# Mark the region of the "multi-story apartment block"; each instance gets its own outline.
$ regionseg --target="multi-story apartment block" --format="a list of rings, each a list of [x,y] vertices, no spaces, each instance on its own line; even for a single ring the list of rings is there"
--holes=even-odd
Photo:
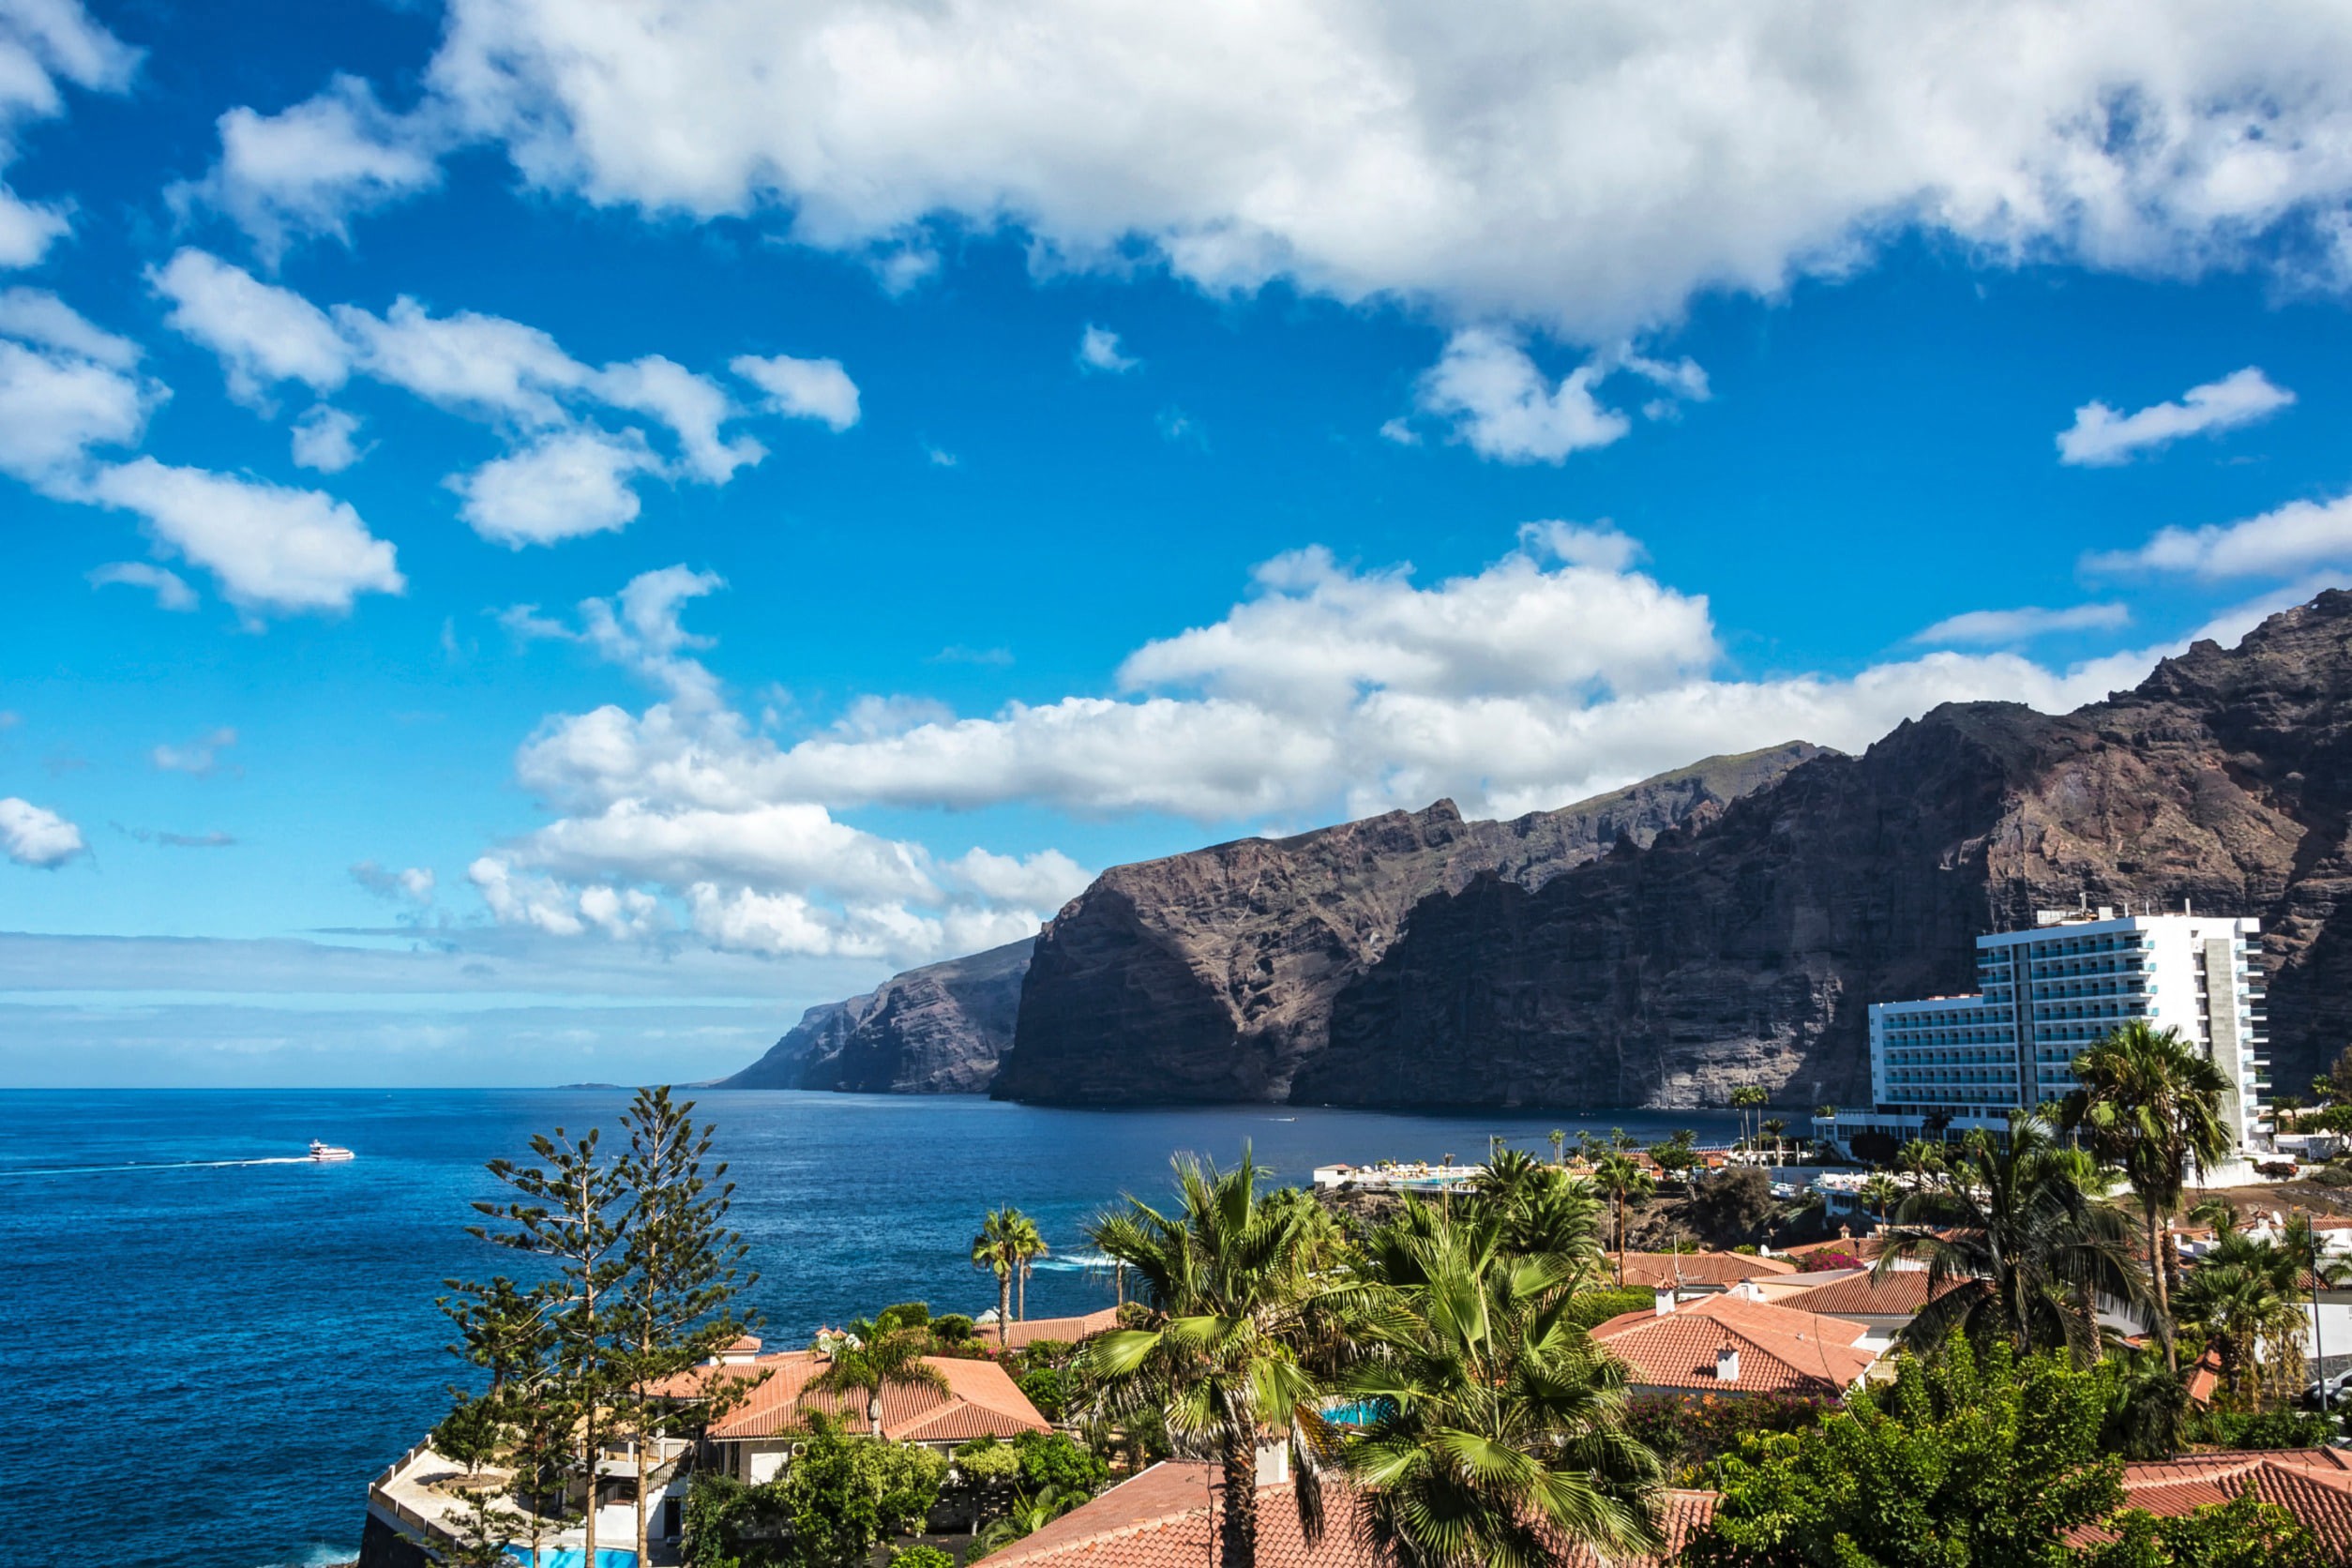
[[[2181,914],[2123,915],[2103,907],[2093,912],[2042,912],[2034,928],[1977,938],[1980,991],[1974,995],[1873,1004],[1868,1013],[1875,1115],[1843,1113],[1836,1130],[1844,1137],[1867,1124],[1906,1137],[1931,1121],[1956,1131],[1974,1126],[2003,1127],[2009,1109],[2062,1098],[2075,1085],[2073,1058],[2118,1025],[2136,1018],[2173,1028],[2220,1066],[2234,1087],[2224,1111],[2241,1149],[2255,1146],[2269,1129],[2263,1108],[2264,985],[2257,921]]]

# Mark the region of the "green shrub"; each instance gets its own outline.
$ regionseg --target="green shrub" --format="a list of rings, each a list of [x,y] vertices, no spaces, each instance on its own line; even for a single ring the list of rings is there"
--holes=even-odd
[[[1049,1421],[1056,1421],[1062,1417],[1067,1402],[1066,1376],[1063,1372],[1048,1367],[1043,1367],[1021,1376],[1017,1385],[1040,1414]]]
[[[2127,1510],[2110,1523],[2118,1538],[2082,1552],[2077,1560],[2088,1568],[2319,1568],[2336,1560],[2322,1550],[2313,1533],[2283,1507],[2261,1501],[2250,1487],[2230,1502],[2195,1509],[2184,1516],[2158,1518],[2142,1510]]]
[[[2190,1428],[2191,1440],[2230,1449],[2285,1449],[2319,1447],[2337,1434],[2337,1418],[2321,1412],[2285,1410],[2250,1412],[2211,1410],[2194,1417]]]
[[[972,1339],[975,1331],[974,1321],[970,1316],[959,1314],[945,1314],[928,1319],[928,1325],[935,1338],[947,1343],[955,1343]]]
[[[1745,1439],[1756,1434],[1794,1432],[1814,1425],[1835,1406],[1821,1399],[1770,1393],[1752,1395],[1643,1395],[1628,1402],[1626,1420],[1630,1431],[1671,1467],[1696,1468],[1740,1449]]]
[[[874,1321],[876,1332],[885,1334],[899,1329],[926,1326],[932,1321],[927,1304],[918,1301],[891,1304],[876,1315]]]
[[[1565,1319],[1579,1328],[1589,1330],[1610,1319],[1628,1312],[1651,1309],[1655,1299],[1653,1290],[1638,1288],[1600,1288],[1578,1292],[1566,1309]]]
[[[890,1559],[890,1568],[957,1568],[956,1560],[951,1554],[936,1546],[918,1544],[897,1550]]]
[[[1023,1469],[1022,1455],[1019,1450],[989,1435],[964,1443],[954,1451],[954,1463],[967,1483],[977,1485],[986,1485],[1010,1481],[1021,1475]]]
[[[1049,1486],[1061,1491],[1090,1495],[1100,1489],[1109,1474],[1107,1464],[1100,1458],[1062,1433],[1024,1432],[1015,1439],[1012,1447],[1018,1455],[1024,1486],[1034,1491]]]

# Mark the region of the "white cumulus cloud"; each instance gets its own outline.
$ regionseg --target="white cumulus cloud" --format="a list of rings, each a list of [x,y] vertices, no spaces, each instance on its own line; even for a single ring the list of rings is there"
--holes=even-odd
[[[1078,361],[1083,369],[1117,374],[1139,368],[1141,360],[1123,353],[1119,333],[1090,323],[1084,327],[1077,353]]]
[[[788,355],[761,356],[745,354],[731,360],[731,369],[766,393],[766,408],[786,416],[818,419],[838,432],[857,424],[861,414],[859,390],[837,360],[795,358]]]
[[[219,580],[224,596],[249,611],[346,611],[361,592],[401,593],[406,588],[391,544],[373,535],[352,506],[320,491],[297,490],[199,469],[172,466],[143,457],[98,472],[88,481],[89,499],[142,516],[158,545],[210,571]]]
[[[2181,573],[2210,580],[2253,576],[2288,576],[2329,565],[2352,566],[2352,494],[2321,501],[2296,501],[2254,517],[2225,524],[2164,528],[2138,550],[2094,553],[2085,559],[2086,569],[2104,573],[2148,571]]]
[[[292,290],[260,281],[245,271],[201,250],[184,248],[148,276],[151,286],[171,305],[166,321],[175,330],[210,350],[221,359],[232,395],[246,402],[259,401],[273,384],[294,380],[322,394],[341,387],[351,372],[354,351],[326,313]]]
[[[1480,328],[1458,332],[1449,340],[1438,363],[1424,374],[1417,389],[1418,407],[1425,413],[1450,423],[1457,436],[1483,456],[1513,462],[1559,462],[1574,452],[1610,445],[1627,434],[1631,423],[1623,415],[1602,405],[1593,393],[1600,372],[1593,364],[1581,365],[1555,384],[1546,377],[1520,345],[1495,330]]]
[[[1912,641],[1988,645],[2012,644],[2058,632],[2116,629],[2130,623],[2129,607],[2118,603],[2095,603],[2055,609],[2033,607],[1968,611],[1941,620],[1914,635]]]
[[[382,867],[372,860],[364,860],[350,867],[350,875],[356,883],[374,897],[421,909],[430,906],[434,900],[436,879],[432,869],[414,867],[394,870]]]
[[[64,83],[93,91],[121,92],[128,86],[142,56],[91,17],[79,0],[13,0],[0,7],[0,170],[16,158],[23,127],[33,120],[53,118],[65,111]],[[52,204],[29,203],[0,184],[0,267],[24,267],[40,261],[52,244],[71,230],[68,213]]]
[[[348,219],[355,213],[429,189],[439,183],[440,172],[430,117],[394,115],[383,108],[366,81],[339,74],[320,95],[271,115],[239,106],[219,116],[220,155],[206,179],[178,193],[182,199],[203,199],[219,207],[244,229],[260,253],[274,265],[294,239],[321,234],[349,241]]]
[[[485,538],[517,549],[624,527],[638,516],[641,505],[630,480],[661,465],[641,441],[587,427],[555,433],[449,481],[461,498],[460,516]]]
[[[296,418],[291,430],[291,457],[297,465],[324,473],[339,473],[354,465],[364,455],[354,440],[361,423],[356,415],[325,404],[315,405]]]
[[[2258,421],[2295,402],[2295,394],[2271,384],[2259,368],[2248,366],[2220,380],[2190,388],[2179,401],[2157,403],[2126,415],[2097,400],[2076,409],[2073,425],[2056,437],[2061,461],[2072,466],[2106,466],[2123,464],[2138,455],[2189,436],[2221,432]]]
[[[183,578],[166,568],[141,562],[118,562],[101,565],[86,574],[88,581],[95,587],[120,585],[144,589],[154,593],[158,608],[171,611],[188,611],[196,609],[199,597]]]
[[[86,852],[86,845],[77,825],[57,813],[17,797],[0,798],[0,849],[16,865],[38,868],[53,868]]]

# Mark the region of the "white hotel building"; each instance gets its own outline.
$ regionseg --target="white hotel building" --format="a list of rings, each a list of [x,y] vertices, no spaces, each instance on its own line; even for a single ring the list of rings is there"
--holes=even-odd
[[[1875,1114],[1840,1112],[1834,1132],[1843,1139],[1865,1129],[1915,1138],[1931,1120],[1956,1133],[1973,1127],[2005,1128],[2008,1110],[2062,1097],[2077,1084],[2071,1065],[2074,1056],[2121,1023],[2137,1018],[2173,1029],[2220,1065],[2235,1088],[2223,1108],[2241,1150],[2259,1146],[2269,1130],[2261,1102],[2265,1012],[2258,921],[2179,914],[2118,916],[2103,906],[2094,912],[2041,912],[2035,928],[1978,937],[1979,995],[1872,1004],[1868,1012]]]

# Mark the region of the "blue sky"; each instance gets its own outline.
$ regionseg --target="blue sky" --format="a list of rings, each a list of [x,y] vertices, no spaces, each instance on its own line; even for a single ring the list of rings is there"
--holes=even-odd
[[[2257,37],[2205,8],[1986,6],[1898,27],[1878,8],[1823,6],[1803,28],[1752,10],[1585,5],[1466,20],[1453,7],[1206,7],[1186,19],[1093,5],[583,8],[508,0],[196,8],[0,0],[0,1082],[527,1082],[712,1075],[753,1054],[800,1010],[912,964],[1023,936],[1105,865],[1451,795],[1477,814],[1553,807],[1705,754],[1799,737],[1853,748],[1939,701],[1998,696],[2064,708],[2132,683],[2194,635],[2228,638],[2352,566],[2352,28],[2325,7],[2285,7]]]

